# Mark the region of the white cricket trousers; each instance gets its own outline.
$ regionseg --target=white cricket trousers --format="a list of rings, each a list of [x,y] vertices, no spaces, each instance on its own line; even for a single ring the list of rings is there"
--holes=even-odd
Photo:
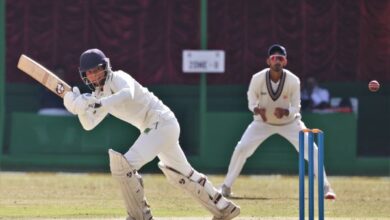
[[[164,119],[160,120],[156,127],[152,127],[147,133],[143,132],[135,142],[128,152],[124,154],[125,158],[128,160],[129,164],[137,170],[139,170],[142,166],[151,161],[157,156],[163,164],[180,172],[180,173],[194,181],[198,181],[204,176],[192,168],[179,144],[180,128],[176,118],[172,118],[167,120]],[[207,180],[204,186],[206,192],[213,197],[218,193],[217,189],[213,186],[211,182]],[[227,203],[226,199],[222,197],[216,205],[219,208],[226,207]]]
[[[299,131],[307,127],[303,123],[300,119],[296,119],[292,123],[284,125],[277,126],[268,124],[260,120],[256,120],[252,121],[245,131],[241,139],[235,148],[229,165],[228,172],[224,181],[224,184],[229,187],[231,187],[236,179],[239,175],[246,161],[255,151],[261,144],[265,140],[269,137],[274,134],[278,134],[287,139],[295,148],[299,153]],[[314,172],[315,176],[318,176],[318,149],[316,144],[314,144]],[[308,144],[305,144],[305,159],[308,160]],[[324,185],[329,185],[324,168]],[[307,140],[307,137],[304,138]]]
[[[179,144],[180,127],[175,117],[170,119],[161,119],[158,123],[153,125],[148,132],[143,132],[124,155],[131,166],[138,170],[147,163],[153,160],[157,156],[166,165],[175,169],[183,174],[188,175],[192,171],[192,167],[187,160],[187,159]]]

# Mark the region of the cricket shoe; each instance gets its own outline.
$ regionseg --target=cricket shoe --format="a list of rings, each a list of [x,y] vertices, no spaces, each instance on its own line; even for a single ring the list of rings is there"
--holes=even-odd
[[[233,203],[234,202],[229,201],[228,205],[224,208],[221,211],[221,216],[214,216],[212,220],[229,220],[234,218],[240,214],[240,207]]]
[[[149,209],[143,216],[143,219],[141,220],[154,220],[154,219]],[[137,219],[133,217],[132,218],[129,214],[126,219],[127,220],[137,220]]]
[[[229,197],[232,196],[231,187],[229,187],[224,184],[223,184],[220,189],[221,194],[225,197]]]
[[[334,191],[333,190],[330,185],[325,185],[324,188],[324,198],[330,200],[334,200],[336,199],[336,195]]]
[[[126,220],[136,220],[136,219],[129,216],[127,216]],[[154,220],[154,219],[151,215],[150,218],[147,220]]]

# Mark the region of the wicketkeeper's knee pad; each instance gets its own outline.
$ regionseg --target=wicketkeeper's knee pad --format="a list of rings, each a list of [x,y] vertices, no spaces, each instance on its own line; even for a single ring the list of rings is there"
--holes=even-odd
[[[207,178],[203,175],[203,177],[198,181],[194,181],[189,178],[178,171],[172,168],[165,165],[160,161],[158,164],[159,167],[165,175],[167,179],[171,184],[175,186],[183,189],[188,192],[207,209],[215,216],[223,216],[223,213],[218,209],[216,204],[222,197],[221,193],[217,193],[213,196],[211,195],[205,190],[204,185],[208,182]]]
[[[126,209],[128,214],[131,219],[140,220],[152,220],[153,218],[148,204],[144,195],[143,185],[141,176],[138,173],[136,169],[132,168],[126,159],[122,154],[110,149],[109,152],[110,164],[110,168],[113,178],[117,180],[121,189],[122,193],[125,203]]]

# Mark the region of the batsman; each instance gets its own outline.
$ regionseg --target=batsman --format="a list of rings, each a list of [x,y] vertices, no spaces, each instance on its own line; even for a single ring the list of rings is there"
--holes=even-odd
[[[109,60],[100,49],[89,49],[81,54],[79,72],[82,80],[93,92],[81,94],[78,88],[74,87],[71,92],[67,92],[64,97],[64,104],[68,111],[78,116],[79,121],[85,130],[90,130],[97,126],[108,114],[112,115],[138,128],[140,132],[139,137],[124,155],[109,148],[110,169],[113,178],[117,180],[123,196],[127,214],[127,220],[152,220],[153,216],[144,194],[143,180],[138,170],[157,156],[160,161],[158,165],[170,183],[186,191],[191,195],[212,214],[214,220],[229,220],[239,215],[241,209],[231,201],[222,196],[212,184],[205,175],[194,170],[187,160],[179,144],[180,127],[174,113],[151,92],[140,84],[128,74],[122,71],[112,71]]]

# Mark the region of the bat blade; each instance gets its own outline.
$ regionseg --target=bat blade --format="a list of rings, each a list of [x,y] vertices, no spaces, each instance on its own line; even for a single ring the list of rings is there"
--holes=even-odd
[[[67,91],[71,91],[71,86],[69,85],[52,72],[40,64],[29,57],[23,54],[19,57],[19,61],[17,67],[25,73],[36,80],[51,91],[56,94],[62,98],[64,98],[63,97]]]

